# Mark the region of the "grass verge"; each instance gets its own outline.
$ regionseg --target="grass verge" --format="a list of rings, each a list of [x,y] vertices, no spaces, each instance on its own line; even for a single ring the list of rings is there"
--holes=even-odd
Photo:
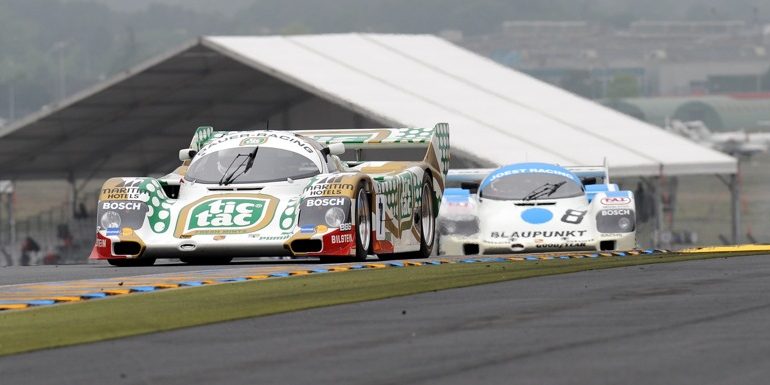
[[[225,321],[340,304],[350,303],[509,280],[598,269],[648,264],[745,255],[750,253],[716,253],[712,254],[679,254],[589,259],[555,260],[513,263],[481,263],[365,270],[226,284],[122,296],[105,300],[97,300],[0,313],[0,356],[35,350],[111,339]]]

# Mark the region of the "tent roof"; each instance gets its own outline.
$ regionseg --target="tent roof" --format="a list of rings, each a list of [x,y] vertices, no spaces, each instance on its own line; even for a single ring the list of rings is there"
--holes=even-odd
[[[251,128],[280,111],[310,98],[319,98],[337,108],[351,111],[364,120],[394,126],[431,126],[437,122],[450,122],[453,153],[500,165],[521,161],[542,161],[570,165],[600,165],[606,157],[615,176],[671,175],[736,172],[736,160],[500,65],[431,35],[338,34],[328,35],[250,37],[204,37],[183,46],[0,130],[0,179],[63,176],[113,175],[158,172],[173,164],[177,148],[187,144],[196,125],[214,124],[217,129]]]

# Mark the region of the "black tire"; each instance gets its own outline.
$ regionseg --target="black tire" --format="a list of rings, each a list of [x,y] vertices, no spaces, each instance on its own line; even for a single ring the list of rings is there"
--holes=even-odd
[[[183,257],[178,259],[182,262],[191,265],[213,265],[228,264],[232,261],[232,257],[227,258],[225,257]]]
[[[355,261],[365,261],[369,254],[372,244],[372,219],[370,201],[369,195],[366,192],[364,184],[360,184],[355,194],[355,206],[356,250]]]
[[[139,258],[135,259],[109,259],[107,260],[110,265],[118,267],[133,267],[148,266],[152,266],[156,262],[156,258]]]
[[[386,254],[377,257],[382,260],[401,259],[421,259],[430,257],[436,242],[436,222],[434,212],[434,200],[432,184],[432,179],[429,173],[424,174],[421,192],[422,196],[421,200],[422,204],[415,216],[414,225],[419,225],[418,229],[420,236],[420,250],[412,252]]]

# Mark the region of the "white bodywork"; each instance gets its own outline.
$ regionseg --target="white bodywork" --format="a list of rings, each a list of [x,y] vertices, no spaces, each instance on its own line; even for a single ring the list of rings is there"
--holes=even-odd
[[[512,200],[489,199],[467,190],[446,189],[439,216],[439,253],[447,255],[499,254],[541,251],[626,250],[636,247],[633,194],[628,191],[618,191],[617,185],[592,183],[589,187],[579,186],[590,191],[574,196],[555,199],[545,196],[531,200],[516,199]],[[450,170],[449,181],[467,181],[480,180],[505,170],[543,169],[548,166],[547,171],[560,169],[567,173],[572,172],[556,166],[529,163],[509,166],[494,171],[488,170],[469,172],[459,171],[456,175]],[[606,170],[594,168],[584,168],[575,175],[579,184],[585,177],[606,179]],[[631,222],[629,227],[622,228],[616,224],[621,218],[623,223]]]

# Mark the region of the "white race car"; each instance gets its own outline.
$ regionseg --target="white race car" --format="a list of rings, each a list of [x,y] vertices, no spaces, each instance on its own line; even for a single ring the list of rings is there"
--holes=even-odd
[[[610,183],[606,166],[588,167],[564,167],[543,163],[518,163],[495,169],[449,170],[448,183],[459,183],[465,188],[446,188],[439,214],[439,254],[449,255],[503,254],[539,251],[628,250],[636,247],[635,230],[635,214],[633,192],[619,191],[618,186]]]
[[[435,237],[435,221],[443,191],[449,158],[449,134],[447,124],[438,124],[433,128],[319,130],[300,132],[276,131],[215,131],[210,127],[198,127],[189,149],[180,150],[180,158],[184,163],[174,172],[162,178],[111,178],[103,185],[99,199],[96,241],[91,256],[118,266],[151,265],[158,258],[177,258],[188,263],[227,263],[234,257],[287,256],[362,260],[372,253],[382,258],[428,257],[433,249]],[[346,149],[355,153],[356,158],[382,155],[387,151],[398,150],[385,158],[405,156],[411,148],[418,152],[413,161],[344,161],[339,157]]]

